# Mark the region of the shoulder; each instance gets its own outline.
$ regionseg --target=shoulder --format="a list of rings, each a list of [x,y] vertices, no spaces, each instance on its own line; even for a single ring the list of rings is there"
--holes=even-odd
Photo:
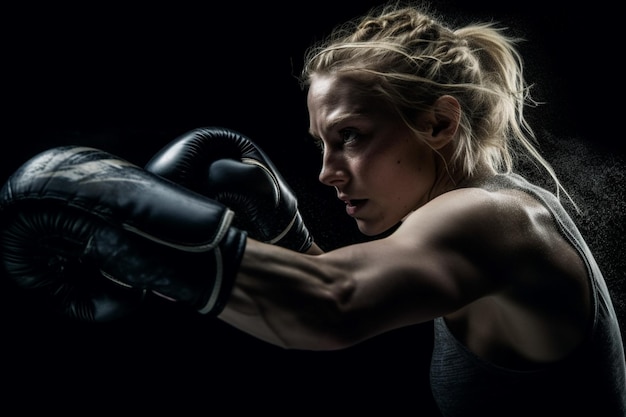
[[[529,195],[521,191],[508,189],[493,191],[477,188],[461,188],[442,194],[408,216],[396,232],[398,239],[405,239],[415,244],[428,246],[449,256],[461,258],[475,267],[483,278],[496,277],[499,281],[503,276],[512,277],[510,271],[520,264],[532,260],[534,264],[556,240],[561,239],[550,213],[542,204]]]
[[[472,240],[493,237],[500,244],[506,241],[532,238],[532,232],[539,226],[543,229],[552,219],[550,212],[539,202],[529,195],[521,191],[509,189],[492,191],[479,188],[461,188],[442,194],[408,216],[403,225],[407,230],[418,226],[422,232],[428,231],[431,238],[457,239],[461,237]]]

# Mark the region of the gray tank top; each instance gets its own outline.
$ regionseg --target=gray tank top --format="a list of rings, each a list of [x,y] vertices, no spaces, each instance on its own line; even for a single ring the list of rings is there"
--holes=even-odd
[[[591,283],[593,302],[593,320],[584,342],[576,351],[563,360],[549,365],[539,370],[521,371],[497,366],[476,356],[451,334],[443,318],[434,319],[434,347],[430,371],[431,388],[436,402],[443,415],[447,417],[462,416],[609,416],[626,417],[626,364],[622,339],[613,305],[603,277],[589,249],[572,220],[556,197],[546,190],[530,183],[517,174],[499,175],[479,187],[490,190],[507,189],[522,190],[534,197],[550,210],[563,236],[574,246],[586,263]]]

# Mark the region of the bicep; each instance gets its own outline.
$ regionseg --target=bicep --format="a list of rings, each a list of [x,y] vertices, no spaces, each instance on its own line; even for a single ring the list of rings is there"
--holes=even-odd
[[[355,328],[362,327],[360,333],[369,337],[398,327],[421,323],[454,311],[476,299],[488,291],[488,285],[476,264],[463,251],[429,239],[412,237],[413,231],[400,228],[394,235],[384,239],[340,249],[327,254],[328,261],[343,270],[351,271],[350,278],[354,283],[354,288],[345,307],[345,315],[351,318]]]
[[[406,325],[421,323],[454,312],[480,298],[497,293],[510,286],[508,270],[512,254],[516,253],[515,239],[506,233],[511,218],[500,210],[493,195],[479,191],[463,191],[462,195],[448,193],[411,214],[394,233],[386,238],[333,251],[324,256],[332,263],[340,266],[340,270],[350,270],[355,286],[347,311],[354,315],[357,326],[362,323],[364,335],[368,332],[375,334]]]

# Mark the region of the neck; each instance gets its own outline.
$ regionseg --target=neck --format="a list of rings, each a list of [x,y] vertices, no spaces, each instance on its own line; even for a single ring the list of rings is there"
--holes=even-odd
[[[463,170],[456,166],[450,163],[449,151],[448,146],[442,150],[442,152],[435,156],[435,160],[436,178],[427,197],[429,201],[447,192],[464,186],[463,184],[467,181],[467,177],[463,174]]]
[[[436,173],[437,177],[429,193],[428,199],[431,200],[442,194],[455,189],[471,187],[496,174],[495,170],[487,164],[479,164],[471,175],[467,175],[459,164],[454,164],[451,162],[454,149],[451,144],[443,148],[437,153],[435,162],[436,166]]]

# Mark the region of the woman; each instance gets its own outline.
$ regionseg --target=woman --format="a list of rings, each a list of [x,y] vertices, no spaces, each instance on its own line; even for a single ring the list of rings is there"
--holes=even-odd
[[[91,320],[118,318],[137,305],[135,296],[150,291],[218,316],[224,321],[260,339],[288,349],[339,350],[401,327],[434,321],[434,347],[430,371],[431,390],[443,416],[476,415],[623,415],[626,411],[626,371],[620,330],[602,274],[585,242],[559,200],[565,193],[552,169],[533,147],[534,138],[522,112],[530,100],[515,42],[491,24],[476,24],[452,30],[416,7],[389,7],[342,26],[307,54],[302,81],[307,90],[311,134],[321,146],[324,161],[319,180],[334,189],[361,232],[373,239],[324,253],[311,239],[292,196],[271,163],[251,141],[227,130],[203,129],[181,138],[155,156],[143,170],[111,155],[84,147],[62,147],[39,155],[15,173],[1,191],[3,266],[24,287],[51,289],[67,313]],[[550,174],[556,183],[557,195],[532,184],[514,172],[516,156],[523,151]],[[185,191],[185,187],[218,195],[225,205]],[[234,211],[245,223],[248,234],[230,226]],[[208,166],[205,157],[217,148],[224,153]]]
[[[324,161],[319,181],[334,188],[363,234],[373,236],[393,230],[389,236],[323,253],[313,244],[310,257],[249,240],[232,297],[220,317],[228,323],[271,343],[288,348],[316,350],[341,349],[399,327],[435,320],[435,344],[431,368],[431,386],[443,415],[586,415],[605,412],[609,415],[624,415],[626,400],[624,356],[620,332],[603,277],[585,243],[559,201],[558,194],[567,195],[547,162],[535,151],[532,132],[522,112],[530,100],[515,42],[492,24],[476,24],[456,29],[449,28],[418,8],[385,7],[339,28],[324,42],[309,50],[301,81],[307,89],[311,134],[321,146]],[[556,181],[557,195],[531,184],[513,171],[517,151],[529,153]]]

